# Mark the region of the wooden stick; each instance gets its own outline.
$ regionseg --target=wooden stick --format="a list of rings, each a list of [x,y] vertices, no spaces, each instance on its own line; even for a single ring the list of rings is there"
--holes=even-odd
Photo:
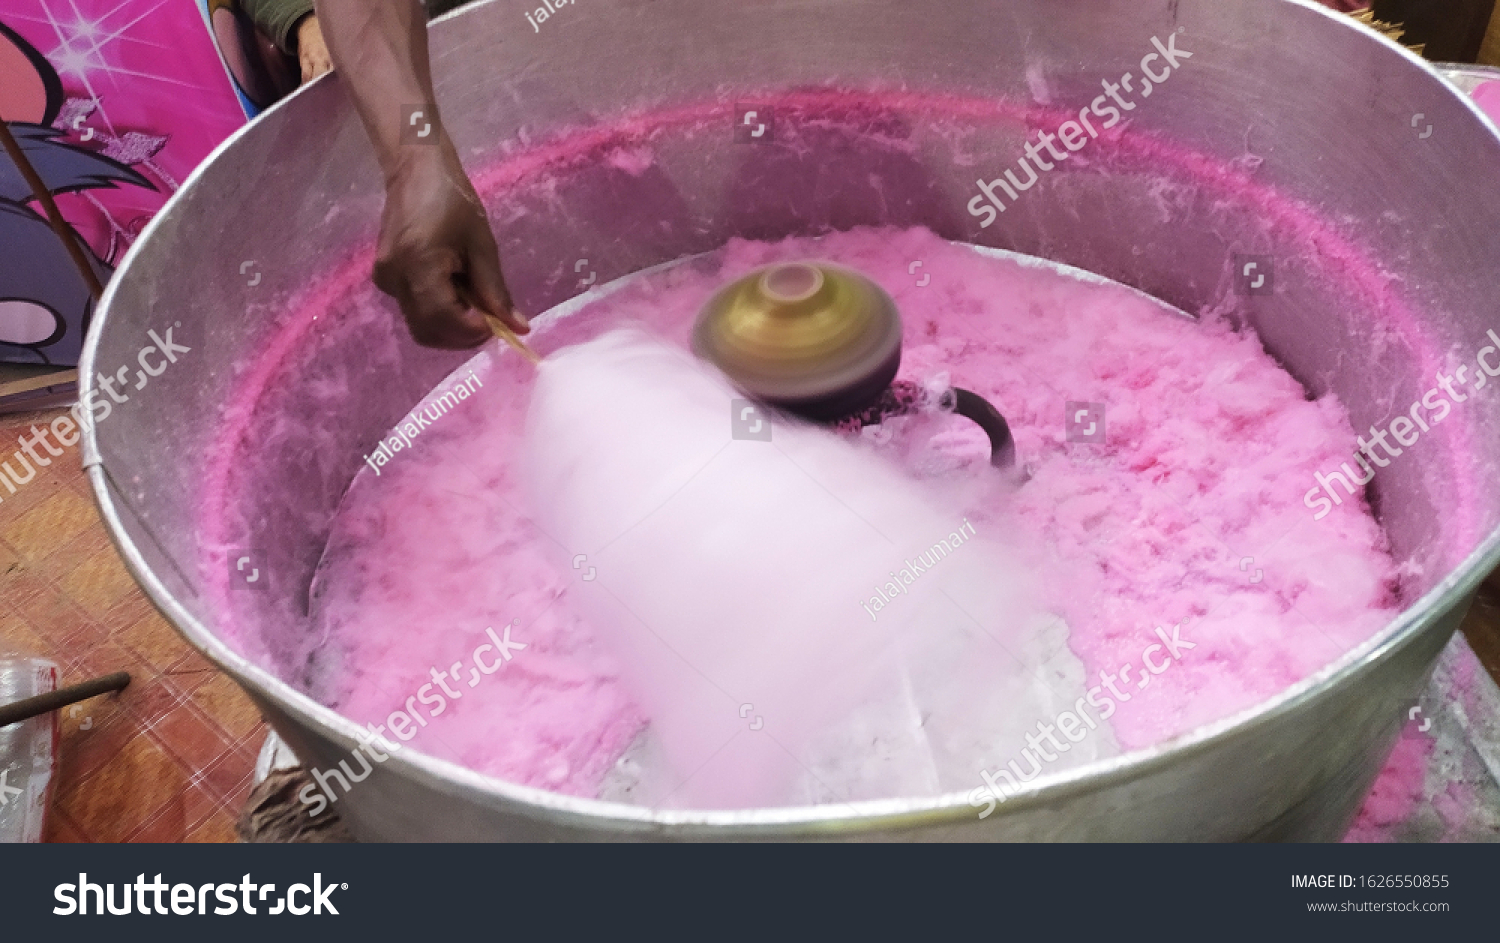
[[[62,217],[50,192],[23,152],[4,121],[0,119],[0,144],[29,185],[35,198],[43,207],[50,226],[58,238],[62,240],[73,262],[78,269],[96,303],[102,297],[103,287],[75,238],[73,231]]]
[[[0,399],[18,394],[77,381],[79,372],[75,369],[56,372],[36,377],[4,383],[0,383]]]
[[[541,359],[506,325],[497,317],[486,312],[485,316],[495,336],[503,340],[517,351],[534,365],[540,365]]]

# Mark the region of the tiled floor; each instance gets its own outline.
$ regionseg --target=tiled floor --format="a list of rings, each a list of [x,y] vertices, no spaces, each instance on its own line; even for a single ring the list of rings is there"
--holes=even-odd
[[[122,694],[99,697],[62,711],[61,766],[47,829],[50,841],[234,841],[234,820],[248,790],[255,756],[266,730],[257,710],[232,682],[194,652],[152,608],[120,562],[99,521],[74,446],[12,494],[0,486],[0,652],[19,651],[46,656],[61,664],[63,685],[120,670],[130,671],[133,681]],[[60,412],[0,417],[0,459],[21,470],[12,457],[17,437]]]

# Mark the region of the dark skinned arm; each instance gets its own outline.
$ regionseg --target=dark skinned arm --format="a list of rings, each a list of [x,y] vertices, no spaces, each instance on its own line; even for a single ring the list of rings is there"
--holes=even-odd
[[[316,0],[316,12],[338,76],[349,90],[372,143],[384,177],[386,194],[374,268],[374,283],[398,302],[414,339],[425,346],[452,349],[474,348],[493,336],[482,314],[494,314],[519,334],[530,330],[523,316],[516,311],[502,275],[497,246],[485,212],[445,130],[429,111],[434,107],[424,10],[417,0]],[[429,143],[402,137],[411,107],[425,109],[417,127],[431,120],[436,138]]]

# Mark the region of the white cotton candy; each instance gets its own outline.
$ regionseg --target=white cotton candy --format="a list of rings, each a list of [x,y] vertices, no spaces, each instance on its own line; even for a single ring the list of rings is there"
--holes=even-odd
[[[961,511],[869,450],[821,428],[776,419],[770,441],[732,437],[732,404],[741,398],[718,373],[685,353],[631,331],[618,331],[552,355],[540,369],[528,420],[525,471],[537,525],[557,544],[559,561],[577,577],[566,595],[621,663],[625,678],[650,720],[649,753],[667,766],[648,801],[681,807],[754,807],[966,788],[976,766],[927,741],[921,700],[940,702],[942,736],[965,754],[981,747],[996,693],[1032,686],[1032,668],[1008,654],[998,635],[1020,648],[1037,635],[1037,611],[1026,602],[1025,579],[993,541],[980,538]],[[962,733],[966,696],[933,677],[933,665],[947,666],[976,696],[979,732]]]

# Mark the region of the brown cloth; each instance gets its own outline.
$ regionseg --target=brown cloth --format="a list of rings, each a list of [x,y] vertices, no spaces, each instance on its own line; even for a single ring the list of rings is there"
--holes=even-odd
[[[253,788],[235,826],[240,837],[246,843],[344,843],[355,841],[331,805],[316,816],[310,816],[305,805],[298,798],[299,793],[314,781],[302,767],[272,769],[266,780]]]

